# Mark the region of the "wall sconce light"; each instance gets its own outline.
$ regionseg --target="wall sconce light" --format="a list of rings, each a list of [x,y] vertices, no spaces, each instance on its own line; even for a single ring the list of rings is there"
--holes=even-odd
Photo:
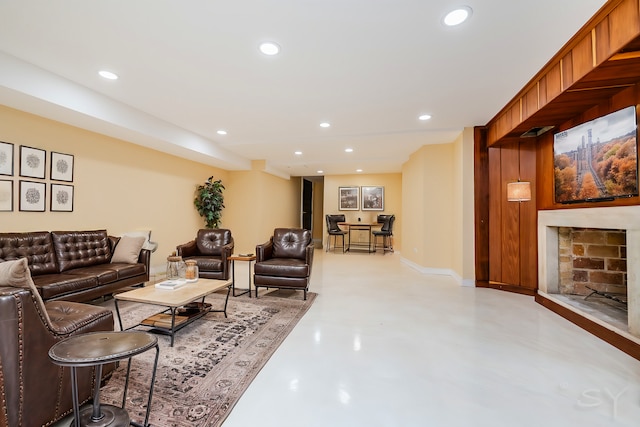
[[[507,184],[507,200],[515,202],[530,201],[531,199],[531,187],[530,182],[516,181],[518,182],[512,182]]]

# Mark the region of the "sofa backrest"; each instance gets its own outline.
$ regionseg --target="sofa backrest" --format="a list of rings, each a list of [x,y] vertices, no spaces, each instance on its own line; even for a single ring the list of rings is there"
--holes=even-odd
[[[26,258],[30,269],[31,275],[53,274],[58,273],[58,268],[56,262],[55,252],[50,233],[43,231],[41,232],[9,233],[0,233],[0,262],[15,260],[22,258]]]
[[[274,234],[272,238],[273,244],[273,258],[295,258],[305,260],[306,258],[306,247],[311,243],[311,233],[309,230],[288,228],[278,228],[274,230]]]
[[[81,267],[109,263],[112,256],[112,252],[108,234],[106,230],[95,230],[93,231],[52,231],[51,234],[57,260],[59,272]]]
[[[231,231],[227,229],[200,229],[197,234],[196,243],[199,253],[203,255],[219,256],[222,252],[222,247],[230,243],[231,241]]]

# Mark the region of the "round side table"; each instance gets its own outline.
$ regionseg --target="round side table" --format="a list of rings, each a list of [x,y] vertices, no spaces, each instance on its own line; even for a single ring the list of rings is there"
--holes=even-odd
[[[52,361],[57,365],[70,367],[71,375],[74,420],[72,425],[76,427],[89,427],[126,426],[130,425],[148,427],[148,422],[159,354],[159,347],[157,341],[157,337],[149,333],[140,331],[114,331],[112,332],[96,332],[77,335],[69,337],[57,343],[51,347],[48,354]],[[139,424],[131,420],[125,408],[126,398],[131,365],[131,358],[154,347],[156,352],[151,382],[149,389],[146,413],[144,424]],[[118,361],[128,359],[127,370],[122,402],[122,407],[100,404],[100,385],[103,365],[109,363]],[[76,368],[96,366],[96,374],[95,387],[92,406],[79,411],[79,403]]]

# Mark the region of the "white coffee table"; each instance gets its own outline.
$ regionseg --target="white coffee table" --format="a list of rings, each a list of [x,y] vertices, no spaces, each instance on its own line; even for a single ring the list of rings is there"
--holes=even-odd
[[[159,289],[152,285],[117,294],[114,295],[115,308],[121,330],[124,330],[117,301],[128,301],[163,306],[167,307],[167,309],[153,316],[146,318],[138,324],[126,329],[130,329],[140,326],[151,327],[151,331],[171,335],[171,346],[173,346],[175,333],[187,325],[204,316],[209,312],[222,312],[227,317],[226,310],[232,283],[228,280],[205,279],[201,278],[197,282],[191,283],[175,290]],[[226,287],[227,292],[223,309],[212,309],[210,305],[205,305],[204,301],[206,296]],[[192,308],[186,307],[190,303]]]

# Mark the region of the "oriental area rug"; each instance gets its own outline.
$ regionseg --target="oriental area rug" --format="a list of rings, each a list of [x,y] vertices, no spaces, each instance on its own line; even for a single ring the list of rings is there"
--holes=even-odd
[[[174,347],[170,347],[170,337],[157,334],[160,349],[158,365],[149,422],[155,427],[220,426],[248,386],[285,338],[311,306],[317,295],[309,292],[306,302],[302,298],[302,292],[280,290],[269,293],[259,298],[230,297],[227,310],[228,318],[222,313],[210,313],[180,330],[175,336]],[[144,353],[133,357],[126,406],[132,421],[140,423],[144,421],[149,386],[156,351],[152,349]],[[101,402],[121,406],[127,362],[123,361],[105,386],[101,388]],[[135,325],[148,316],[161,311],[161,307],[151,305],[121,301],[119,305],[124,328]],[[207,297],[206,301],[212,304],[214,309],[223,308],[226,292],[213,294]],[[113,300],[101,304],[113,308]],[[135,330],[148,330],[142,326]],[[117,319],[114,314],[117,329]]]

